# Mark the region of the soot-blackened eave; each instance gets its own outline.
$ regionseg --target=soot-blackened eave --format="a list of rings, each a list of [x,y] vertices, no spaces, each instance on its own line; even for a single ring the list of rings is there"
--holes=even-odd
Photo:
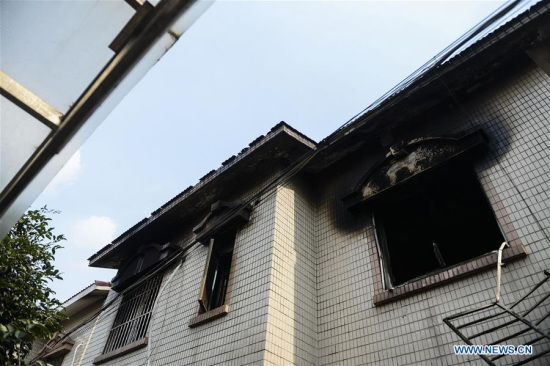
[[[374,109],[365,113],[350,124],[322,141],[319,146],[330,146],[318,154],[305,168],[310,172],[315,173],[340,160],[345,154],[352,153],[360,148],[359,144],[375,144],[390,124],[405,123],[426,111],[442,103],[452,103],[477,89],[485,86],[515,67],[524,64],[527,57],[524,51],[536,44],[544,41],[543,34],[544,20],[548,20],[548,12],[533,21],[511,32],[515,25],[528,16],[521,17],[505,25],[441,66],[422,75],[415,82],[390,96]]]
[[[147,219],[135,226],[135,230],[123,234],[113,245],[104,250],[105,254],[98,257],[92,257],[90,265],[96,267],[116,268],[138,247],[144,243],[151,242],[159,242],[163,243],[171,240],[186,228],[192,228],[207,214],[211,204],[219,200],[226,201],[235,201],[255,187],[263,184],[275,174],[309,151],[311,147],[284,130],[286,123],[279,132],[262,143],[255,143],[248,156],[243,157],[237,160],[216,175],[201,182],[200,189],[191,190],[185,197],[174,199],[170,205],[156,211]]]

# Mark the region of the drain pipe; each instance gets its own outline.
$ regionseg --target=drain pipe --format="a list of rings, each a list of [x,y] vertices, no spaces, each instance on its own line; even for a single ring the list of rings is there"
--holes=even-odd
[[[499,302],[500,298],[501,277],[501,269],[504,264],[502,262],[502,252],[504,248],[505,247],[509,247],[509,245],[507,242],[503,242],[498,250],[497,271],[497,276],[496,297],[496,302]]]
[[[151,350],[152,336],[152,332],[154,315],[154,311],[161,296],[163,292],[170,282],[176,273],[185,261],[185,257],[184,256],[178,265],[173,271],[163,286],[160,290],[156,298],[151,311],[151,318],[149,326],[149,335],[147,345],[147,366],[150,366]]]
[[[80,347],[83,345],[83,342],[82,342],[78,344],[76,348],[74,353],[73,358],[71,365],[72,366],[74,365],[75,360],[78,349]]]

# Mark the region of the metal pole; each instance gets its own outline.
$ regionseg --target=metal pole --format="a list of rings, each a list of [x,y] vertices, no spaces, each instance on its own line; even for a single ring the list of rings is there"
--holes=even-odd
[[[502,252],[504,248],[504,247],[509,246],[507,242],[503,242],[500,247],[498,251],[497,270],[497,276],[496,297],[496,302],[499,302],[500,298],[501,274],[501,268],[503,264],[502,261]]]

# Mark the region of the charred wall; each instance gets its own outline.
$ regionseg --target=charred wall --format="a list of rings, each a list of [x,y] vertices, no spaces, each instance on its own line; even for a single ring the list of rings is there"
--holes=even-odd
[[[363,147],[320,173],[314,179],[318,182],[317,231],[318,260],[319,364],[325,365],[344,362],[358,364],[403,364],[436,362],[452,365],[467,361],[452,354],[452,344],[461,343],[440,320],[447,314],[488,302],[494,295],[494,270],[483,271],[377,306],[373,305],[375,294],[383,289],[378,250],[369,206],[352,215],[341,201],[368,170],[389,152],[389,147],[400,141],[430,136],[447,135],[473,128],[481,128],[489,138],[489,150],[473,160],[472,166],[507,240],[525,246],[529,254],[525,258],[509,264],[504,273],[503,294],[510,303],[540,279],[540,272],[550,265],[550,244],[545,237],[550,230],[549,206],[550,156],[548,142],[550,138],[550,78],[525,56],[496,76],[494,81],[481,88],[459,95],[451,95],[445,102],[428,111],[397,125],[388,121],[388,130],[378,133],[376,144],[366,142]]]

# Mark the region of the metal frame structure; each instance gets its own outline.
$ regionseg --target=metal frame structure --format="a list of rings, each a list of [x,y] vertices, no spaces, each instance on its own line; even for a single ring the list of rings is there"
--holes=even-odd
[[[117,38],[116,53],[66,113],[62,114],[50,105],[5,73],[0,73],[0,94],[52,129],[48,136],[0,193],[0,240],[38,195],[61,166],[57,164],[50,164],[54,157],[62,155],[63,164],[98,125],[87,123],[90,118],[163,35],[170,34],[174,44],[181,34],[170,28],[184,17],[192,22],[210,6],[213,0],[204,1],[192,0],[162,0],[153,8],[149,3],[136,0],[126,0],[135,9],[143,8],[147,11],[137,12]],[[42,173],[47,170],[54,173]]]
[[[124,294],[104,348],[103,354],[109,353],[134,342],[139,341],[146,337],[148,331],[154,305],[162,283],[163,275],[163,271],[155,276],[148,279],[144,282],[134,289]]]
[[[533,287],[530,291],[509,307],[500,303],[500,293],[502,258],[502,251],[507,244],[503,243],[498,252],[496,297],[495,301],[475,309],[462,312],[443,318],[444,323],[468,345],[474,345],[472,340],[484,337],[489,338],[489,342],[480,341],[476,344],[499,345],[519,337],[525,337],[530,332],[534,333],[527,342],[521,342],[525,345],[533,345],[544,340],[550,341],[550,331],[541,327],[543,321],[550,318],[550,310],[544,310],[543,306],[550,307],[550,302],[546,302],[550,297],[550,291],[540,294],[536,294],[546,283],[550,284],[550,271],[544,271],[544,278]],[[534,354],[528,357],[520,359],[510,364],[516,366],[525,364],[538,359],[550,353],[550,342],[546,347],[539,350]],[[504,354],[498,355],[492,357],[482,354],[477,355],[489,365],[497,366],[496,361],[502,359],[508,355]],[[535,320],[528,320],[527,315],[534,314],[536,310],[544,313]],[[519,310],[522,304],[531,305],[522,311]],[[467,334],[468,330],[474,329],[473,334]],[[489,311],[493,311],[491,315],[486,315]],[[514,331],[513,327],[521,329]],[[472,319],[467,321],[464,319]]]
[[[12,78],[0,70],[0,94],[4,96],[18,106],[38,120],[53,130],[57,128],[61,122],[62,117],[62,113],[58,111],[53,107]]]

